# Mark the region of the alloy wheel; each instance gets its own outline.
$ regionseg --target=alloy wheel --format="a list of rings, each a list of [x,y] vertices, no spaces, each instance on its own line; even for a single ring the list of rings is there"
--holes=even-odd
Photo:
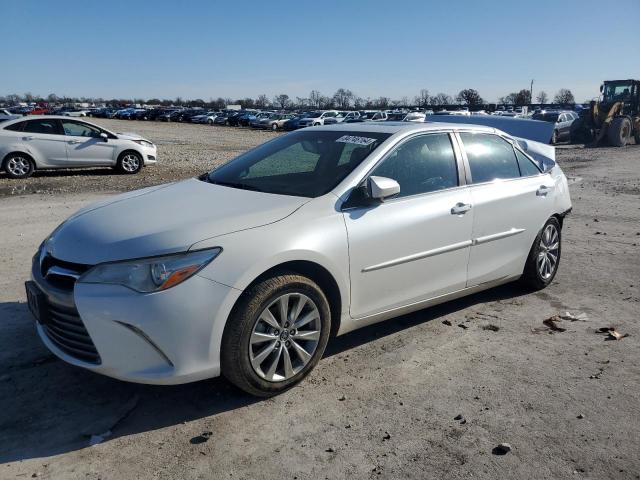
[[[543,280],[547,280],[554,274],[558,264],[559,252],[560,244],[558,231],[555,225],[549,223],[545,228],[541,237],[539,247],[539,252],[537,260],[538,273]]]
[[[136,155],[132,154],[126,154],[122,159],[121,163],[123,170],[129,173],[132,173],[138,170],[140,165],[140,160]]]
[[[16,156],[9,159],[6,165],[6,168],[10,174],[19,177],[26,175],[30,172],[31,166],[29,161],[26,157]]]
[[[289,293],[280,296],[270,303],[259,316],[254,325],[249,342],[249,359],[253,369],[262,378],[271,382],[278,382],[287,380],[299,373],[309,362],[316,351],[321,335],[321,323],[319,310],[315,303],[306,295],[299,293]]]

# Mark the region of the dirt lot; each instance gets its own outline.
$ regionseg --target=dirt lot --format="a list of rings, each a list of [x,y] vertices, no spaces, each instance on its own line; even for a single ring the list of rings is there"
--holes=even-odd
[[[111,192],[194,175],[269,137],[271,133],[200,126],[107,121],[102,123],[119,131],[136,131],[159,143],[161,165],[133,177],[91,172],[69,175],[47,174],[19,183],[0,177],[0,240],[3,246],[0,274],[0,478],[128,479],[139,478],[286,478],[290,479],[397,478],[640,479],[640,324],[640,146],[617,149],[560,148],[559,163],[575,181],[571,186],[575,210],[565,223],[563,257],[556,281],[543,292],[528,293],[509,285],[333,339],[325,358],[304,384],[276,398],[257,401],[237,391],[221,379],[174,387],[155,387],[123,383],[71,367],[53,357],[38,341],[24,301],[23,284],[38,243],[63,219],[78,208]],[[566,331],[551,334],[542,323],[545,318],[565,312],[586,313],[588,319],[559,322]],[[596,329],[613,325],[630,337],[609,342]],[[491,452],[500,442],[508,442],[513,450],[502,457]],[[90,447],[91,435],[112,431],[101,443]],[[11,190],[46,193],[11,195]]]

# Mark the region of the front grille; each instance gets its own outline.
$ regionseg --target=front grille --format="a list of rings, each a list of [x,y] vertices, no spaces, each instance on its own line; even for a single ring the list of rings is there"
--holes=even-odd
[[[86,362],[97,364],[101,363],[100,357],[83,323],[76,310],[62,308],[48,304],[48,318],[43,328],[47,336],[56,346],[69,355]]]
[[[64,306],[48,301],[46,318],[42,326],[47,337],[61,350],[73,357],[86,362],[97,364],[101,363],[100,357],[72,301],[68,305]],[[40,272],[46,283],[59,290],[63,291],[72,298],[76,280],[92,266],[64,261],[47,254],[40,262]]]

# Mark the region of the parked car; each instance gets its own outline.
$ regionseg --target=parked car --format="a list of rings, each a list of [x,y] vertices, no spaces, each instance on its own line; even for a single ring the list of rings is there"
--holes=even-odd
[[[131,174],[139,172],[142,167],[157,162],[156,146],[148,140],[136,134],[114,133],[99,126],[83,121],[62,116],[40,116],[36,118],[22,118],[1,123],[0,132],[0,155],[2,169],[12,178],[27,178],[37,170],[44,169],[77,168],[104,166],[114,167],[122,173]]]
[[[550,122],[555,124],[551,139],[551,144],[555,144],[560,141],[570,140],[571,125],[578,118],[578,114],[573,111],[551,110],[547,110],[543,113],[537,113],[532,116],[532,119]]]
[[[58,113],[58,115],[70,117],[86,117],[88,112],[86,109],[68,109],[62,111]]]
[[[330,118],[337,117],[338,112],[334,110],[327,111],[320,111],[310,112],[307,117],[303,118],[299,121],[299,127],[316,126],[323,125],[325,119]]]
[[[300,121],[308,116],[310,112],[302,112],[304,113],[297,114],[291,119],[283,123],[283,129],[286,131],[292,131],[301,128]]]
[[[326,117],[324,120],[324,125],[329,125],[343,122],[352,119],[359,118],[360,113],[356,111],[341,111],[334,117]]]
[[[387,114],[385,121],[394,121],[415,122],[424,122],[426,116],[424,113],[416,112],[402,112],[398,113],[391,113]]]
[[[198,115],[191,117],[191,122],[193,123],[206,124],[213,125],[215,119],[219,114],[220,112],[211,111],[200,115]]]
[[[216,125],[229,125],[228,120],[228,119],[231,115],[231,113],[229,112],[222,112],[214,119],[213,124]]]
[[[0,122],[21,118],[22,116],[23,115],[15,114],[11,113],[9,110],[5,109],[0,109]]]
[[[175,119],[182,109],[176,108],[172,109],[168,109],[159,114],[160,115],[156,118],[160,121],[164,121],[168,122],[172,121],[176,121]]]
[[[312,127],[277,137],[200,177],[115,196],[72,216],[45,239],[34,256],[30,280],[26,285],[28,304],[36,319],[37,333],[48,349],[65,361],[102,374],[129,381],[158,384],[178,384],[221,375],[252,395],[269,396],[289,389],[303,379],[318,363],[332,334],[340,335],[361,327],[519,279],[527,288],[542,289],[552,282],[560,262],[563,218],[572,209],[566,177],[548,155],[544,161],[534,160],[528,152],[548,152],[549,146],[516,140],[492,128],[473,125],[450,125],[430,123],[361,124]]]
[[[259,112],[256,110],[246,110],[244,114],[240,115],[238,118],[238,126],[250,126],[250,123],[256,119],[259,115],[261,119],[265,116],[270,114],[271,112],[267,113]]]
[[[254,128],[277,130],[282,129],[285,123],[286,122],[294,118],[296,116],[293,114],[278,113],[274,113],[268,116],[258,119],[250,125]]]
[[[49,109],[44,107],[34,107],[29,113],[29,115],[45,115],[49,114]]]
[[[235,126],[239,126],[241,117],[242,117],[248,113],[251,113],[244,110],[239,110],[241,111],[236,111],[231,113],[227,118],[225,123],[226,125]]]

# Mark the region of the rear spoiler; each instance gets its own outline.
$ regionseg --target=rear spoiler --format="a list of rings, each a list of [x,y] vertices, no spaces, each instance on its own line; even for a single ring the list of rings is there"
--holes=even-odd
[[[555,147],[549,145],[554,127],[553,123],[528,119],[487,115],[468,116],[454,115],[429,115],[424,122],[439,122],[488,126],[500,130],[512,137],[525,152],[535,159],[544,171],[551,169],[555,164]]]

